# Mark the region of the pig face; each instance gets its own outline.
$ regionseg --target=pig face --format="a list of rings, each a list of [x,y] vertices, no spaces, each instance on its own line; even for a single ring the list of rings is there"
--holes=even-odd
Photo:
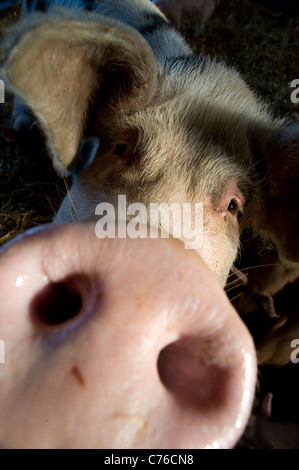
[[[116,207],[118,194],[126,195],[127,205],[140,201],[148,207],[150,202],[203,204],[203,245],[198,251],[223,286],[238,249],[239,237],[238,219],[245,208],[260,230],[267,230],[277,243],[281,255],[289,260],[296,260],[298,255],[297,239],[292,230],[285,234],[278,221],[287,206],[290,223],[294,223],[295,215],[294,199],[297,193],[298,160],[296,154],[298,147],[297,131],[285,129],[287,123],[274,121],[235,71],[202,57],[195,57],[154,6],[145,1],[143,18],[133,17],[131,7],[124,11],[124,5],[116,7],[109,2],[96,2],[98,12],[111,15],[107,17],[85,14],[83,21],[75,13],[63,12],[32,15],[31,20],[18,26],[7,42],[7,78],[13,90],[18,93],[39,120],[49,153],[58,172],[65,174],[75,167],[81,143],[92,140],[93,144],[85,160],[96,154],[94,160],[77,178],[56,217],[56,222],[81,221],[95,214],[97,203],[110,202]],[[277,171],[277,159],[285,158],[285,174]],[[285,191],[291,175],[292,194]],[[184,58],[173,57],[175,44],[178,54],[184,53]],[[121,15],[124,23],[120,24],[115,18]],[[135,30],[131,26],[140,29],[145,39]],[[269,222],[268,209],[274,218]],[[263,180],[264,195],[259,188]],[[77,32],[70,38],[70,30]],[[173,41],[171,48],[165,41]]]
[[[5,314],[3,330],[12,360],[3,373],[3,400],[9,404],[0,417],[1,440],[8,446],[193,447],[228,447],[234,445],[247,420],[254,392],[255,360],[251,338],[221,290],[238,249],[241,212],[276,242],[281,255],[293,262],[298,260],[297,239],[275,222],[265,227],[268,200],[274,201],[277,213],[288,210],[290,219],[296,221],[294,206],[285,190],[290,173],[286,169],[279,184],[278,155],[291,170],[292,179],[298,180],[297,131],[289,130],[285,121],[274,121],[234,70],[202,57],[195,57],[185,43],[151,2],[131,0],[121,1],[106,0],[88,3],[89,12],[76,9],[51,9],[44,13],[31,13],[7,37],[4,73],[8,85],[19,98],[15,120],[19,128],[28,123],[26,107],[38,122],[55,169],[62,175],[74,173],[74,182],[55,218],[56,224],[29,234],[7,246],[1,256],[1,273],[5,292],[18,283],[18,302],[5,298],[5,312],[13,312],[12,318],[23,323],[24,338],[14,332],[10,321]],[[148,208],[151,202],[203,204],[203,243],[196,253],[190,253],[176,240],[109,239],[98,241],[94,233],[95,207],[100,203],[110,203],[116,208],[119,195],[126,195],[126,205],[142,203]],[[18,410],[25,419],[17,434]],[[65,6],[82,7],[82,2],[64,1]],[[57,376],[56,383],[49,402],[48,389]],[[63,421],[63,433],[57,433],[60,416]],[[18,405],[18,397],[25,391],[23,404]],[[183,425],[179,435],[169,431]],[[130,222],[119,217],[118,227]],[[166,228],[159,221],[155,228],[162,231]],[[36,3],[27,1],[27,10],[31,10]],[[33,424],[26,426],[26,418],[29,414]],[[201,303],[204,296],[214,302]],[[142,234],[149,235],[143,224]],[[11,427],[5,426],[10,415]],[[81,225],[67,222],[86,222]]]

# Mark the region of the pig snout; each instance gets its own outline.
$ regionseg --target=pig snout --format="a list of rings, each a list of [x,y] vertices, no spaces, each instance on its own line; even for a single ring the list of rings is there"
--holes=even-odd
[[[27,232],[3,248],[0,254],[0,336],[5,346],[5,362],[0,364],[0,442],[2,447],[37,448],[178,448],[233,447],[243,432],[250,413],[255,390],[256,362],[253,344],[246,328],[228,301],[216,278],[198,255],[183,248],[183,243],[173,239],[96,239],[93,223],[67,225],[50,225]]]

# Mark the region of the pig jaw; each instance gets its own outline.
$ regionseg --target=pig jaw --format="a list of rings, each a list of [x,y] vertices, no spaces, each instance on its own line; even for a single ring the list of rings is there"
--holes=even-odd
[[[1,395],[0,440],[5,447],[193,448],[234,446],[244,429],[250,412],[254,391],[256,368],[254,348],[248,332],[227,300],[215,278],[198,256],[183,249],[180,243],[173,240],[108,240],[96,240],[93,225],[52,225],[25,235],[1,253],[1,280],[2,290],[1,333],[6,345],[6,363],[0,367]],[[45,289],[53,284],[71,278],[75,291],[81,295],[81,309],[73,318],[51,321],[40,315]],[[16,288],[16,281],[21,278],[24,282]]]

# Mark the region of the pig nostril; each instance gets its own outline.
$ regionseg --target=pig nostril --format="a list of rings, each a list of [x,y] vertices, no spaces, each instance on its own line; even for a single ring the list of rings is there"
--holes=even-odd
[[[227,387],[230,381],[230,374],[228,370],[208,360],[209,354],[206,353],[206,345],[200,343],[198,339],[194,338],[184,338],[168,345],[160,351],[157,363],[158,372],[162,383],[177,401],[186,406],[213,412],[222,407]]]
[[[36,325],[43,326],[53,326],[67,322],[80,314],[82,310],[84,298],[85,298],[90,290],[90,281],[85,275],[77,274],[68,277],[58,282],[51,282],[40,291],[34,298],[31,303],[31,307],[30,311],[32,320]]]

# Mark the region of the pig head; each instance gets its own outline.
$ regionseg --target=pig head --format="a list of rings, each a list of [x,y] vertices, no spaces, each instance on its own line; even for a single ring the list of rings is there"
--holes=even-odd
[[[14,366],[15,387],[7,369],[4,381],[8,404],[0,417],[0,434],[3,441],[15,447],[25,433],[24,446],[79,446],[85,431],[89,437],[84,446],[125,447],[229,447],[234,445],[248,418],[254,393],[255,357],[252,342],[247,330],[226,298],[222,289],[239,247],[240,221],[242,216],[276,242],[280,256],[289,263],[298,262],[298,241],[289,227],[298,228],[294,199],[298,194],[298,130],[284,120],[275,120],[234,69],[201,56],[194,56],[182,38],[168,24],[161,12],[149,0],[95,1],[89,10],[60,8],[30,14],[13,29],[6,40],[3,74],[8,86],[18,96],[16,121],[19,128],[28,125],[28,114],[38,121],[52,165],[61,176],[72,175],[73,183],[50,227],[30,232],[6,247],[1,255],[1,280],[5,293],[14,281],[28,283],[17,303],[13,297],[5,299],[5,312],[13,312],[13,319],[23,325],[21,338],[5,314],[2,332],[15,338],[9,342],[11,351],[27,359],[26,368]],[[203,245],[187,256],[180,243],[173,240],[133,240],[138,268],[133,262],[132,240],[106,240],[98,247],[91,220],[99,203],[108,203],[117,208],[119,195],[125,195],[127,207],[137,202],[149,207],[150,202],[203,204]],[[62,289],[74,300],[75,320],[51,318]],[[12,411],[18,408],[23,389],[26,405],[20,412],[30,409],[35,428],[42,429],[38,436],[33,426],[15,433],[19,415],[10,418]],[[53,392],[60,404],[47,399],[47,391],[58,372],[59,382]],[[270,207],[279,218],[287,212],[287,224],[267,219]],[[103,278],[109,295],[103,304],[97,287]],[[146,221],[138,214],[132,214],[143,227],[141,238],[147,238]],[[66,435],[57,434],[57,418],[62,415]],[[104,362],[98,382],[95,360],[98,356]],[[83,389],[87,405],[84,416],[79,412]],[[32,406],[32,397],[36,397],[46,419]],[[119,225],[127,223],[130,218],[126,215],[115,222]],[[163,223],[157,223],[156,229],[166,232]],[[65,5],[83,6],[69,0]],[[9,429],[3,425],[9,419],[12,424]],[[12,265],[13,273],[7,277],[6,272]],[[108,405],[97,408],[97,400]],[[123,317],[128,321],[124,331],[122,324]],[[169,431],[183,426],[178,434]],[[72,436],[76,423],[81,424]],[[74,381],[79,387],[72,392]],[[208,333],[200,338],[200,331]]]
[[[239,219],[245,209],[245,220],[276,242],[281,258],[288,262],[298,262],[298,219],[296,211],[298,196],[298,128],[282,120],[275,120],[247,86],[236,71],[201,56],[194,56],[178,34],[170,28],[162,14],[149,2],[141,2],[146,13],[142,19],[132,16],[132,2],[116,3],[96,2],[99,13],[111,15],[105,16],[64,10],[33,14],[16,28],[7,40],[5,76],[9,85],[39,122],[53,166],[62,175],[70,174],[82,152],[87,167],[77,177],[55,218],[56,222],[81,221],[93,215],[99,202],[109,202],[116,206],[118,194],[126,194],[127,205],[140,201],[148,207],[150,202],[203,203],[203,245],[198,251],[223,285],[237,253],[239,241]],[[131,6],[125,10],[125,3]]]

